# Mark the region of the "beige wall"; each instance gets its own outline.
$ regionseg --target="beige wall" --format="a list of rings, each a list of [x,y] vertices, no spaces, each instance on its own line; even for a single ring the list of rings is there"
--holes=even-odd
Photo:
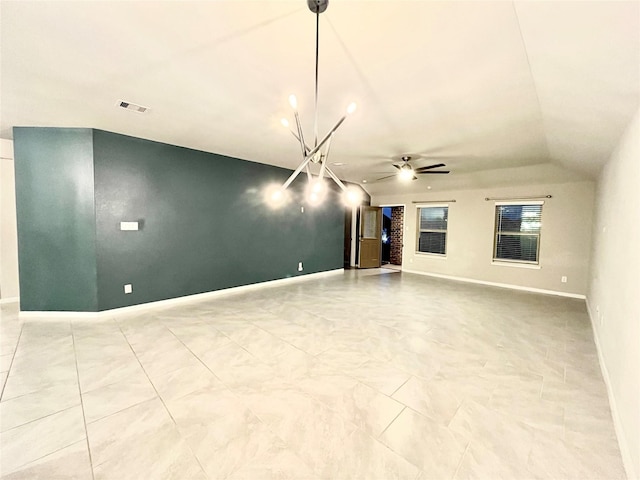
[[[608,385],[612,411],[627,472],[629,478],[640,478],[640,110],[602,172],[597,185],[596,212],[593,239],[593,254],[588,302],[604,375]]]
[[[587,292],[591,238],[594,186],[593,182],[576,182],[474,190],[446,191],[429,191],[423,194],[395,195],[379,195],[372,198],[372,205],[405,204],[405,236],[403,258],[403,270],[457,277],[477,281],[584,296]],[[492,264],[495,201],[485,201],[485,197],[517,197],[538,195],[552,195],[551,199],[546,199],[543,208],[539,268],[527,268]],[[413,201],[436,201],[453,199],[457,202],[449,204],[447,252],[446,258],[416,253],[417,208]],[[567,277],[567,283],[560,282],[562,275]]]
[[[0,299],[5,300],[19,298],[18,269],[17,238],[15,192],[13,151],[13,145],[11,140],[0,139]]]

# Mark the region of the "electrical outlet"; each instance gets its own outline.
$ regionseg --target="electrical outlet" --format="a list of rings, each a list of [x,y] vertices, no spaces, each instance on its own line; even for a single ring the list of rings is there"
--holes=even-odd
[[[298,264],[298,271],[303,271],[303,264],[304,263],[300,262]]]
[[[567,283],[567,276],[562,276],[561,278],[561,282],[563,283]]]
[[[132,292],[132,284],[125,284],[124,287],[124,293],[127,294],[133,293]]]

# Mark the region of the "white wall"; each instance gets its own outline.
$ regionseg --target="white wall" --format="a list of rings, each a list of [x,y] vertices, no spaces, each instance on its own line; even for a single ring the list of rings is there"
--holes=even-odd
[[[17,299],[19,295],[18,270],[17,237],[15,191],[13,149],[13,142],[5,139],[0,139],[0,300]]]
[[[640,110],[611,158],[602,171],[597,184],[592,266],[588,302],[604,376],[608,386],[613,416],[628,477],[635,479],[640,477]]]
[[[380,195],[372,198],[372,205],[405,204],[405,235],[403,255],[403,270],[457,277],[465,279],[579,296],[583,296],[587,293],[594,194],[594,185],[591,181],[560,184],[551,184],[472,190],[426,192],[422,194]],[[495,205],[495,201],[485,201],[485,197],[517,197],[539,195],[553,195],[551,199],[546,199],[543,207],[539,268],[527,268],[492,264]],[[457,202],[449,204],[447,252],[446,258],[416,253],[417,229],[417,208],[413,201],[453,200]],[[567,277],[567,283],[560,282],[562,275]]]

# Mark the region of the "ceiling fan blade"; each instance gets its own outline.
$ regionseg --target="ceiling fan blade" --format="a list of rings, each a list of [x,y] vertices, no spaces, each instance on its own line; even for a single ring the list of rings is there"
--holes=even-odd
[[[401,165],[393,164],[393,166],[399,170],[401,170]]]
[[[445,167],[446,165],[441,163],[440,164],[436,164],[420,167],[415,169],[415,171],[419,172],[429,170],[436,168]]]
[[[394,175],[391,175],[379,178],[373,181],[375,181],[375,182],[387,179],[394,177],[397,177],[397,174],[392,174]]]
[[[418,171],[414,173],[421,174],[447,174],[451,172],[449,171]]]

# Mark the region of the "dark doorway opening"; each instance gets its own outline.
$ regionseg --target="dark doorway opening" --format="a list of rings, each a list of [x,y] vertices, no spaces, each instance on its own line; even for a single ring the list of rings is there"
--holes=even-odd
[[[382,223],[382,263],[383,265],[391,263],[391,207],[383,207],[382,212],[383,212]]]
[[[402,265],[403,234],[404,228],[404,206],[395,206],[393,207],[383,207],[382,228],[382,265]]]

